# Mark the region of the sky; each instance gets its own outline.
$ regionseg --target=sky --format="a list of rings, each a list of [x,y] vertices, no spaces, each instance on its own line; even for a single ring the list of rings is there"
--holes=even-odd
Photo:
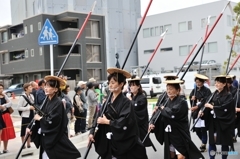
[[[175,10],[183,8],[186,8],[191,6],[198,5],[215,1],[218,1],[216,0],[153,0],[152,4],[148,13],[148,15],[151,15],[164,12]],[[11,24],[11,17],[10,4],[10,0],[0,0],[0,26]],[[145,11],[150,0],[141,0],[141,14],[143,15]],[[240,0],[232,0],[230,1],[236,2],[240,2]]]

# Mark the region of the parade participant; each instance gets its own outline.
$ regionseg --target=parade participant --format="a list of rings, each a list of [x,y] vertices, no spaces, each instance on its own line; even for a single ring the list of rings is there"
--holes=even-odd
[[[237,92],[237,88],[234,86],[233,85],[233,75],[228,75],[227,77],[226,75],[227,85],[228,89],[232,95],[232,97],[235,97],[235,93]]]
[[[211,93],[210,89],[205,86],[204,84],[207,79],[209,78],[204,75],[199,74],[195,74],[195,78],[196,88],[194,88],[191,92],[189,97],[190,101],[192,107],[190,108],[192,112],[191,115],[192,118],[195,119],[198,117],[199,110],[203,107],[206,102],[207,98],[211,95]],[[207,151],[206,150],[207,138],[207,133],[204,120],[200,119],[197,122],[196,126],[195,124],[194,130],[201,141],[202,143],[200,147],[200,151],[203,152]]]
[[[141,142],[144,138],[147,133],[148,129],[148,123],[149,119],[148,112],[148,102],[146,97],[143,93],[142,87],[140,83],[140,81],[141,79],[135,75],[133,75],[128,81],[128,83],[130,87],[131,94],[127,96],[128,98],[131,102],[134,107],[136,118],[138,125]],[[145,147],[152,146],[152,143],[148,136],[144,143]]]
[[[206,109],[205,109],[203,113],[203,115],[201,111],[198,113],[204,116],[203,117],[205,121],[206,129],[208,130],[209,136],[209,155],[210,159],[215,159],[215,153],[212,153],[217,151],[216,146],[217,145],[221,145],[222,159],[226,159],[228,155],[229,147],[230,145],[233,151],[233,145],[232,134],[235,124],[235,107],[233,103],[233,98],[231,94],[228,90],[227,84],[226,75],[220,75],[215,77],[215,84],[216,90],[213,97],[210,102],[205,104]]]
[[[230,93],[231,93],[234,100],[233,103],[234,107],[236,104],[236,99],[237,101],[236,96],[237,89],[234,85],[233,87],[233,79],[234,75],[228,75],[227,77],[226,75],[227,85],[228,89]],[[235,128],[232,133],[233,139],[233,141],[234,143],[238,141],[236,140],[235,135]]]
[[[165,83],[167,83],[167,97],[160,106],[160,115],[157,119],[153,118],[152,122],[149,127],[150,130],[153,130],[158,141],[162,144],[164,143],[164,159],[173,159],[177,156],[178,159],[189,159],[204,158],[201,153],[191,140],[190,135],[188,123],[188,106],[187,101],[183,100],[180,96],[180,83],[184,82],[181,80],[166,80]],[[157,123],[154,122],[158,119]]]
[[[167,97],[164,93],[160,95],[158,99],[155,107],[154,108],[153,113],[157,110],[160,103],[160,102],[165,101],[163,100],[167,98]],[[165,77],[164,75],[165,80],[174,80],[178,78],[178,76],[170,75],[166,75]]]
[[[109,85],[109,89],[112,93],[111,101],[106,102],[106,111],[104,112],[102,117],[98,117],[97,120],[99,130],[97,132],[94,138],[93,137],[94,132],[95,132],[94,128],[91,129],[89,137],[89,141],[94,142],[96,152],[104,159],[110,159],[114,158],[121,159],[147,159],[146,150],[144,146],[141,142],[139,138],[139,134],[137,122],[135,116],[134,110],[130,100],[122,94],[123,87],[126,82],[126,78],[130,78],[132,76],[126,71],[121,69],[115,68],[110,68],[106,71],[109,73],[108,79]]]
[[[32,134],[32,138],[37,148],[40,147],[39,159],[75,159],[81,156],[79,151],[77,149],[71,142],[68,137],[67,132],[67,126],[68,122],[67,115],[64,108],[63,103],[59,97],[60,91],[60,87],[65,85],[64,81],[58,77],[54,76],[46,76],[45,78],[46,82],[45,91],[47,98],[46,104],[43,106],[42,110],[45,115],[41,117],[38,113],[34,117],[35,121],[35,125],[32,132],[27,128],[27,132]]]

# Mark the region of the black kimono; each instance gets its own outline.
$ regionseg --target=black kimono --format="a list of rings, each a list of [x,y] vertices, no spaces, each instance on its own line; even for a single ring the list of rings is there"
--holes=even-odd
[[[106,117],[110,120],[110,125],[99,124],[99,129],[96,134],[94,139],[96,139],[94,143],[96,152],[100,155],[102,159],[112,159],[112,155],[118,159],[147,159],[146,150],[144,146],[139,139],[139,135],[137,122],[135,116],[134,110],[130,100],[121,93],[120,93],[113,102],[114,103],[109,102],[106,109],[105,113]],[[94,134],[94,128],[91,128],[90,134]],[[106,135],[107,134],[112,137],[107,139]]]
[[[135,96],[132,96],[132,101],[131,101],[134,108],[135,113],[138,126],[139,130],[140,138],[142,142],[143,140],[146,135],[148,131],[149,120],[148,113],[148,103],[147,99],[145,95],[141,93],[139,93]],[[145,147],[152,146],[152,143],[149,137],[147,137],[147,138],[144,143],[143,143]]]
[[[69,139],[67,135],[67,125],[68,121],[64,106],[62,102],[59,97],[55,96],[51,99],[47,99],[47,103],[43,106],[42,110],[46,115],[40,121],[36,121],[36,125],[34,126],[32,138],[37,148],[38,147],[40,146],[40,152],[39,159],[42,159],[42,154],[45,150],[50,159],[75,159],[81,157],[80,153],[77,149],[72,143]]]
[[[190,99],[193,97],[191,96],[195,96],[196,100],[193,101],[191,99],[190,101],[191,106],[195,106],[197,105],[198,107],[198,109],[193,112],[192,113],[192,118],[195,119],[198,117],[198,114],[201,108],[203,108],[205,103],[206,103],[206,100],[211,96],[211,92],[210,89],[204,86],[203,86],[199,89],[198,87],[195,93],[195,88],[192,90],[189,96],[189,100]],[[201,102],[198,105],[196,104],[199,102]]]
[[[153,122],[156,121],[154,131],[156,137],[160,144],[164,144],[164,159],[170,159],[170,150],[169,146],[172,144],[176,150],[186,157],[186,159],[195,159],[204,158],[202,154],[191,140],[188,124],[188,105],[186,101],[184,100],[179,96],[178,96],[171,100],[167,98],[163,103],[166,103],[166,100],[168,100],[166,105],[165,105],[164,109],[161,110],[159,118],[156,120],[156,118],[156,115],[153,119]],[[156,113],[157,114],[158,114],[160,110]]]
[[[215,93],[211,101],[210,102],[213,106],[213,110],[207,107],[204,111],[204,117],[206,129],[209,131],[209,144],[224,145],[228,145],[233,147],[232,133],[235,125],[235,107],[233,103],[233,99],[232,94],[224,91],[219,92]],[[214,133],[217,133],[216,143],[214,140]]]

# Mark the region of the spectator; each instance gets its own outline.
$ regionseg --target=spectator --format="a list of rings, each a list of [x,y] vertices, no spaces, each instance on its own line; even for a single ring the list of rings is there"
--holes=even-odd
[[[96,82],[96,78],[95,80],[92,76],[92,78],[90,78],[88,82],[90,82],[95,83]]]
[[[35,100],[37,89],[38,91],[38,85],[35,81],[31,81],[30,84],[32,86],[32,90],[31,94],[33,94]],[[34,102],[35,104],[35,101]]]
[[[82,93],[80,94],[80,98],[83,104],[84,112],[80,115],[82,115],[82,118],[80,126],[80,131],[81,133],[85,133],[86,131],[86,124],[87,110],[88,106],[87,104],[87,100],[85,95],[86,89],[86,83],[88,82],[80,81],[79,81],[77,86],[81,87],[82,89]]]
[[[20,95],[19,101],[17,107],[18,111],[21,112],[20,114],[22,118],[21,127],[21,131],[20,136],[22,140],[22,144],[24,141],[26,133],[26,129],[29,123],[30,123],[34,116],[34,107],[31,105],[29,105],[25,98],[27,98],[32,104],[34,101],[34,97],[31,93],[33,88],[32,87],[29,83],[25,83],[23,86],[24,92],[21,97]],[[27,148],[29,148],[31,147],[30,142],[31,141],[30,138],[28,138],[27,143]],[[26,148],[25,146],[24,148]]]
[[[73,115],[74,111],[74,108],[71,100],[68,94],[70,90],[70,86],[68,85],[67,84],[64,90],[62,90],[63,95],[64,93],[64,98],[66,101],[66,111],[68,119],[68,126],[67,124],[68,131],[68,135],[70,138],[70,127],[71,119]]]
[[[8,99],[7,95],[3,94],[3,90],[4,88],[2,84],[0,84],[0,109],[2,113],[3,122],[5,123],[6,128],[2,129],[1,138],[1,139],[3,142],[4,146],[3,153],[7,153],[8,152],[7,148],[8,144],[8,140],[16,138],[15,137],[15,133],[12,120],[9,112],[7,108],[12,106],[12,104],[10,100]]]
[[[38,106],[41,106],[43,102],[46,97],[44,89],[45,85],[45,80],[41,79],[43,80],[40,80],[38,84],[39,88],[36,93],[35,101]]]
[[[84,110],[83,105],[83,103],[80,98],[80,94],[82,93],[82,88],[77,86],[74,90],[75,92],[75,94],[73,98],[74,112],[74,114],[76,118],[74,130],[75,130],[75,135],[77,135],[81,133],[81,126],[82,128],[81,123],[82,123],[81,121],[83,117]]]
[[[87,89],[85,93],[85,94],[87,97],[88,106],[89,110],[88,126],[88,129],[91,129],[92,128],[93,118],[94,115],[96,111],[96,107],[98,103],[97,104],[98,98],[98,94],[96,94],[94,90],[94,86],[92,82],[89,82],[87,85],[88,88]]]
[[[238,88],[238,81],[236,80],[236,76],[234,74],[233,78],[233,82],[232,85],[237,88]]]

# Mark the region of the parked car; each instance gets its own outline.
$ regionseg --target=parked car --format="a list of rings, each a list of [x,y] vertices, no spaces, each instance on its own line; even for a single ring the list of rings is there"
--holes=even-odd
[[[11,85],[8,89],[4,90],[4,93],[6,93],[8,97],[11,97],[13,92],[15,95],[19,95],[22,94],[23,90],[24,92],[23,87],[23,83],[19,83],[17,84]]]
[[[145,95],[146,96],[156,97],[157,95],[162,93],[163,92],[162,89],[161,84],[162,82],[161,77],[160,77],[156,75],[144,75],[141,80],[140,82],[143,90],[143,92]]]
[[[201,64],[202,65],[216,65],[217,64],[215,60],[203,60]]]

